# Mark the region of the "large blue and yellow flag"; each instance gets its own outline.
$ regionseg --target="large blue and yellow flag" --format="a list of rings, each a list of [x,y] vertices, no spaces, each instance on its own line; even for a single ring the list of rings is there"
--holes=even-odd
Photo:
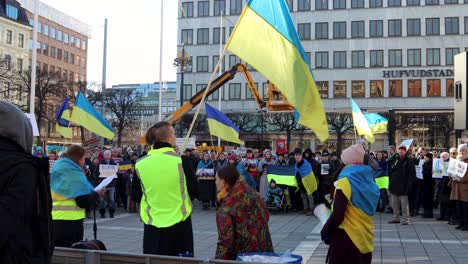
[[[71,115],[71,121],[76,124],[84,127],[88,130],[98,135],[111,140],[114,136],[114,130],[94,108],[87,100],[81,92],[78,92],[76,102]]]
[[[72,133],[72,129],[70,126],[70,115],[69,102],[68,98],[65,98],[60,107],[57,111],[56,114],[56,130],[65,138],[72,138],[73,134]]]
[[[380,195],[380,190],[374,180],[374,172],[372,167],[365,165],[348,165],[341,171],[335,184],[336,189],[341,190],[349,202],[346,209],[344,219],[341,226],[361,253],[365,254],[373,251],[374,228],[373,217],[375,213]]]
[[[308,161],[304,160],[303,161],[303,165],[298,168],[296,163],[295,167],[295,171],[294,176],[298,171],[301,178],[302,182],[303,185],[306,190],[308,195],[310,195],[317,190],[317,181],[315,176],[311,165]]]
[[[238,127],[234,125],[228,117],[218,110],[206,103],[205,106],[210,133],[211,134],[230,142],[236,143],[244,146],[244,142],[239,139],[240,131]]]
[[[374,143],[375,139],[368,122],[364,115],[362,114],[361,110],[354,100],[352,99],[351,98],[352,113],[354,125],[359,135],[363,135],[366,140],[370,143]]]
[[[289,12],[288,6],[284,0],[250,0],[244,9],[237,23],[227,44],[226,48],[259,71],[262,75],[277,86],[286,97],[289,103],[296,109],[299,114],[298,122],[303,125],[312,129],[316,135],[321,141],[325,141],[329,136],[328,127],[324,109],[313,77],[308,58],[304,50]]]
[[[94,189],[87,179],[81,167],[77,163],[66,157],[64,157],[57,160],[52,168],[50,182],[51,194],[53,201],[61,201],[75,198],[79,196],[90,194]]]
[[[298,187],[297,181],[295,175],[295,167],[293,166],[287,166],[271,165],[267,165],[266,169],[268,181],[274,180],[277,184],[289,186],[294,187]]]
[[[372,133],[375,134],[383,133],[387,132],[387,130],[388,120],[382,116],[376,113],[367,113],[369,114],[364,114],[364,116],[366,119],[368,123]]]

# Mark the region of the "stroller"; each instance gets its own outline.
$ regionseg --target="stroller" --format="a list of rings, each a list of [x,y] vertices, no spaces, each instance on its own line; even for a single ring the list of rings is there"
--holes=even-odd
[[[292,206],[289,191],[290,187],[298,188],[297,182],[295,176],[295,170],[294,166],[285,166],[271,165],[267,165],[266,169],[267,171],[267,178],[271,185],[272,180],[275,182],[277,187],[281,189],[281,193],[276,194],[277,200],[271,199],[267,200],[267,208],[273,212],[278,212],[282,211],[287,213]]]
[[[284,185],[277,185],[282,191],[280,196],[278,197],[279,203],[275,203],[274,199],[269,199],[266,201],[266,205],[269,211],[274,212],[283,212],[288,213],[289,209],[291,208],[291,204],[289,190],[288,186]]]

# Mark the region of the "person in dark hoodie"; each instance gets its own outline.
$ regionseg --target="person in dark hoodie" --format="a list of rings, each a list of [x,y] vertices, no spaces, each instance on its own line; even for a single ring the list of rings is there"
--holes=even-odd
[[[33,141],[32,128],[26,116],[17,107],[6,101],[0,101],[0,158],[0,263],[18,264],[27,263],[50,263],[53,249],[53,235],[51,209],[52,205],[49,186],[47,181],[48,173],[41,165],[41,161],[31,154]]]
[[[422,187],[423,207],[424,209],[423,218],[433,218],[433,205],[434,183],[434,179],[432,178],[433,160],[433,154],[429,152],[424,155],[423,174]]]

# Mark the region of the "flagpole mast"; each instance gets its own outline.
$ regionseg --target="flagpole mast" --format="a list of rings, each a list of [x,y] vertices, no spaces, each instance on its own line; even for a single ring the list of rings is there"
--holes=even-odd
[[[36,81],[36,77],[37,55],[37,36],[38,20],[39,0],[35,0],[34,9],[34,15],[33,36],[33,43],[31,66],[31,77],[30,98],[30,114],[33,115],[35,114],[35,97]]]
[[[164,0],[161,0],[161,4],[160,23],[161,23],[160,28],[160,50],[159,54],[160,58],[159,65],[159,100],[158,113],[159,113],[158,117],[158,121],[161,122],[162,120],[162,66],[163,62],[162,64],[163,57],[162,59],[163,49],[163,9],[164,5],[163,4]]]
[[[219,60],[221,60],[221,56],[223,51],[223,45],[222,41],[223,31],[223,15],[224,11],[221,11],[220,21],[220,25],[219,44]],[[221,97],[223,89],[221,88],[219,92],[218,93],[218,108],[220,112],[221,110]],[[222,146],[221,145],[221,139],[222,138],[218,137],[218,147]],[[221,76],[222,72],[222,67],[219,67],[219,76]]]

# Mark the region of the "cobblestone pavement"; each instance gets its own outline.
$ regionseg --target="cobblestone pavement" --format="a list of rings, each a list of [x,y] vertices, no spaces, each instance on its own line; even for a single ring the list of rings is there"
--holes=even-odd
[[[412,218],[412,224],[407,226],[387,224],[392,216],[388,214],[378,214],[374,217],[375,227],[375,234],[373,263],[412,263],[468,264],[468,233],[456,230],[445,222],[441,222],[434,219],[423,219],[419,217]],[[318,220],[314,217],[291,213],[285,214],[278,213],[271,216],[269,225],[275,252],[292,252],[303,256],[304,263],[324,263],[327,254],[328,246],[322,243],[320,237],[320,226]],[[142,253],[143,226],[137,214],[130,214],[123,212],[116,215],[114,219],[98,219],[98,239],[102,240],[110,251],[133,253]],[[192,218],[194,232],[195,256],[204,259],[213,257],[216,249],[217,233],[215,219],[215,210],[204,211],[195,207]],[[92,238],[92,220],[85,220],[85,238]]]

